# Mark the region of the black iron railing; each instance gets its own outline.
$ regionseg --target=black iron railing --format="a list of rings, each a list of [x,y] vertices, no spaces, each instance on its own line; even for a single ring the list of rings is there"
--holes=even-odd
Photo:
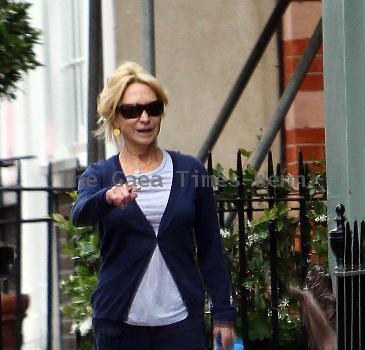
[[[365,223],[363,220],[358,228],[358,221],[354,222],[352,228],[348,221],[344,218],[345,207],[339,204],[336,208],[337,218],[336,217],[337,227],[329,232],[330,245],[336,258],[336,266],[335,270],[337,290],[336,289],[337,301],[337,350],[352,350],[365,349],[365,321],[364,317],[365,313]]]
[[[280,164],[276,168],[275,174],[271,151],[268,155],[267,166],[267,185],[264,192],[256,195],[249,190],[244,177],[240,151],[238,152],[236,173],[238,182],[235,195],[223,199],[222,194],[225,190],[219,186],[216,187],[217,205],[218,215],[221,228],[226,227],[227,221],[225,217],[235,213],[236,215],[239,240],[239,289],[238,293],[240,297],[238,308],[241,321],[241,329],[238,330],[244,340],[248,338],[248,307],[250,292],[245,286],[245,280],[248,275],[247,258],[247,220],[251,220],[266,208],[271,209],[279,202],[290,202],[291,211],[296,211],[296,215],[299,219],[300,241],[300,262],[297,268],[299,276],[299,287],[303,287],[311,259],[311,248],[310,241],[311,227],[308,216],[308,202],[314,199],[309,197],[308,180],[308,167],[304,164],[302,153],[298,153],[298,161],[297,190],[283,195],[274,179],[278,179],[282,176]],[[277,237],[277,229],[275,220],[268,223],[269,232],[268,241],[270,249],[270,255],[271,297],[271,350],[279,350],[279,298],[280,290],[278,274]],[[208,160],[208,172],[213,176],[212,157],[209,153]],[[326,200],[324,192],[317,199],[321,201]],[[245,349],[249,349],[249,344],[245,344]]]
[[[60,193],[65,193],[74,190],[76,187],[60,187],[52,186],[52,164],[49,164],[47,175],[47,186],[41,187],[26,187],[22,185],[22,161],[34,158],[33,156],[27,156],[23,157],[17,157],[4,159],[0,159],[0,179],[1,177],[1,168],[6,167],[15,167],[16,173],[16,184],[13,186],[0,186],[1,209],[3,205],[3,193],[16,193],[16,199],[14,216],[0,219],[0,230],[5,233],[7,228],[11,227],[15,228],[15,258],[13,270],[15,274],[16,316],[16,350],[21,349],[22,342],[21,317],[21,293],[22,289],[21,282],[21,276],[22,238],[22,225],[29,223],[47,223],[47,234],[48,240],[47,257],[47,276],[48,280],[47,289],[47,349],[52,349],[53,327],[53,267],[54,247],[53,243],[54,227],[51,215],[54,211],[54,206],[56,195]],[[47,214],[43,217],[24,219],[22,215],[22,206],[23,192],[42,192],[47,193]]]
[[[225,216],[230,213],[235,212],[237,217],[237,225],[239,233],[238,247],[239,253],[239,315],[242,322],[240,332],[244,339],[248,339],[248,301],[250,297],[250,291],[244,286],[248,273],[246,244],[247,240],[247,220],[251,220],[266,208],[273,208],[278,202],[291,202],[292,210],[297,212],[300,221],[301,257],[299,271],[301,283],[303,284],[310,259],[310,227],[307,210],[307,204],[310,199],[308,195],[307,178],[308,170],[305,166],[301,152],[298,157],[298,176],[299,182],[298,191],[283,195],[275,181],[267,181],[266,193],[259,195],[248,190],[240,153],[237,152],[237,180],[236,195],[225,198],[223,186],[216,186],[217,206],[217,211],[221,227],[225,227]],[[16,186],[6,187],[0,187],[0,194],[7,192],[16,193],[16,215],[12,218],[0,219],[0,228],[11,226],[16,227],[16,244],[15,248],[17,255],[15,262],[15,277],[16,295],[20,302],[21,287],[20,283],[21,277],[21,235],[23,223],[47,222],[48,238],[48,283],[47,348],[51,350],[53,335],[52,331],[54,317],[53,312],[54,296],[52,292],[54,282],[52,261],[55,255],[53,240],[54,230],[53,223],[49,216],[55,210],[55,199],[57,194],[71,191],[75,187],[57,187],[52,184],[52,165],[48,166],[47,187],[22,187],[21,177],[20,160],[16,160],[13,165],[17,167],[18,179]],[[270,247],[271,293],[271,319],[272,335],[271,346],[272,350],[279,349],[278,341],[280,332],[279,323],[279,297],[280,291],[278,275],[277,246],[277,229],[276,224],[273,220],[269,225],[269,232],[268,243]],[[43,192],[47,193],[48,216],[38,218],[24,219],[21,212],[22,202],[22,193],[32,191]],[[271,153],[268,154],[267,179],[274,179],[281,176],[281,168],[277,165],[275,174]],[[17,350],[21,347],[21,326],[20,313],[17,313]],[[212,157],[208,158],[208,173],[213,174]],[[76,349],[80,347],[80,336],[77,334]],[[358,283],[365,283],[361,279]],[[248,344],[245,349],[250,349]],[[0,159],[0,164],[4,164]]]
[[[2,320],[2,297],[1,295],[3,286],[3,282],[7,281],[9,277],[10,273],[10,267],[14,262],[14,250],[6,244],[0,242],[0,350],[3,350],[3,343]]]

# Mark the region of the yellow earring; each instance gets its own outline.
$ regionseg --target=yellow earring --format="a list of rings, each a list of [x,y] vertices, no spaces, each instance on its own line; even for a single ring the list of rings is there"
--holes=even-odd
[[[116,137],[120,135],[121,133],[120,129],[118,128],[114,128],[113,131],[113,135]]]

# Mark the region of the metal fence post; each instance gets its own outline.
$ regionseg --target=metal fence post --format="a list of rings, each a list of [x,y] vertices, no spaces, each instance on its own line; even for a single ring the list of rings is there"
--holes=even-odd
[[[360,320],[359,295],[360,275],[353,275],[352,278],[352,339],[352,349],[360,349]],[[354,223],[353,241],[352,248],[352,271],[359,271],[359,248],[358,229],[358,225],[356,220]]]
[[[272,333],[271,346],[273,350],[278,349],[279,322],[278,307],[278,290],[277,257],[277,243],[276,236],[277,232],[276,227],[276,223],[273,221],[269,221],[269,237],[270,253],[271,257],[270,262],[271,288],[271,317]],[[268,157],[268,201],[269,209],[273,208],[276,202],[276,181],[274,173],[273,161],[272,156],[272,152],[269,150]]]
[[[237,178],[238,182],[237,193],[238,198],[237,205],[238,222],[239,238],[239,247],[240,281],[241,294],[240,303],[240,313],[242,324],[242,333],[243,339],[248,339],[248,330],[247,307],[247,291],[244,282],[247,275],[247,268],[246,245],[245,215],[244,210],[244,192],[243,175],[241,154],[239,150],[237,153]]]
[[[361,274],[359,284],[360,282],[360,303],[359,307],[360,321],[360,348],[365,350],[365,274]],[[365,222],[362,220],[360,227],[360,270],[365,270]]]
[[[14,250],[6,244],[0,242],[0,350],[3,350],[4,346],[3,342],[2,321],[2,300],[1,296],[3,288],[3,282],[6,281],[9,276],[10,272],[10,267],[14,262]]]
[[[308,197],[307,184],[307,173],[305,169],[302,152],[300,149],[298,156],[298,164],[299,186],[299,197],[300,195],[299,203],[300,207],[299,212],[300,225],[301,257],[301,279],[302,287],[304,286],[306,275],[308,270],[310,250],[310,232],[311,228],[309,222],[307,214],[307,201]]]
[[[344,302],[345,296],[345,284],[344,277],[341,275],[344,271],[344,260],[345,238],[345,230],[344,219],[345,207],[342,205],[337,205],[336,208],[337,217],[336,218],[337,227],[329,232],[329,242],[336,259],[336,267],[335,271],[337,282],[337,289],[336,293],[337,297],[337,310],[336,317],[337,339],[337,350],[345,350],[345,306]]]
[[[22,342],[22,334],[21,323],[22,321],[20,316],[21,312],[21,256],[22,252],[21,231],[21,223],[22,217],[21,213],[22,201],[22,194],[20,188],[22,185],[21,160],[16,160],[17,170],[17,177],[16,181],[18,188],[16,192],[16,240],[15,263],[16,287],[16,321],[15,325],[16,329],[16,350],[20,350]]]
[[[52,349],[53,320],[53,221],[49,220],[47,224],[48,242],[47,261],[48,265],[47,269],[48,281],[47,290],[48,288],[47,299],[47,349],[50,350]],[[51,216],[53,212],[53,192],[52,187],[53,183],[52,178],[52,164],[51,161],[48,165],[47,180],[47,185],[50,189],[47,191],[48,197],[48,215]]]
[[[345,349],[352,349],[352,338],[351,334],[352,328],[352,276],[345,275],[344,279],[345,289],[345,303],[344,301],[345,307]],[[346,222],[345,229],[345,273],[351,271],[352,263],[352,240],[353,242],[352,234],[349,222]]]
[[[271,259],[270,258],[271,280],[271,296],[272,328],[272,332],[271,349],[276,350],[278,349],[279,323],[278,297],[278,285],[277,262],[277,249],[276,232],[277,234],[276,223],[273,221],[269,221],[269,236]]]

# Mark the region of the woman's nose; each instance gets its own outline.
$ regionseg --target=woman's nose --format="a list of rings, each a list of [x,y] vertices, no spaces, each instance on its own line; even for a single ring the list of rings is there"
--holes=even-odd
[[[149,116],[147,112],[144,110],[143,111],[139,119],[141,120],[139,121],[147,121],[149,120]]]

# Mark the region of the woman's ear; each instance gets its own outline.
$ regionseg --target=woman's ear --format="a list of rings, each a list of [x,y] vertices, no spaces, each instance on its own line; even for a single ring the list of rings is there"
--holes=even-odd
[[[114,128],[119,128],[119,126],[117,122],[118,119],[117,119],[115,115],[114,114],[113,119],[111,123],[112,126],[114,130]]]

